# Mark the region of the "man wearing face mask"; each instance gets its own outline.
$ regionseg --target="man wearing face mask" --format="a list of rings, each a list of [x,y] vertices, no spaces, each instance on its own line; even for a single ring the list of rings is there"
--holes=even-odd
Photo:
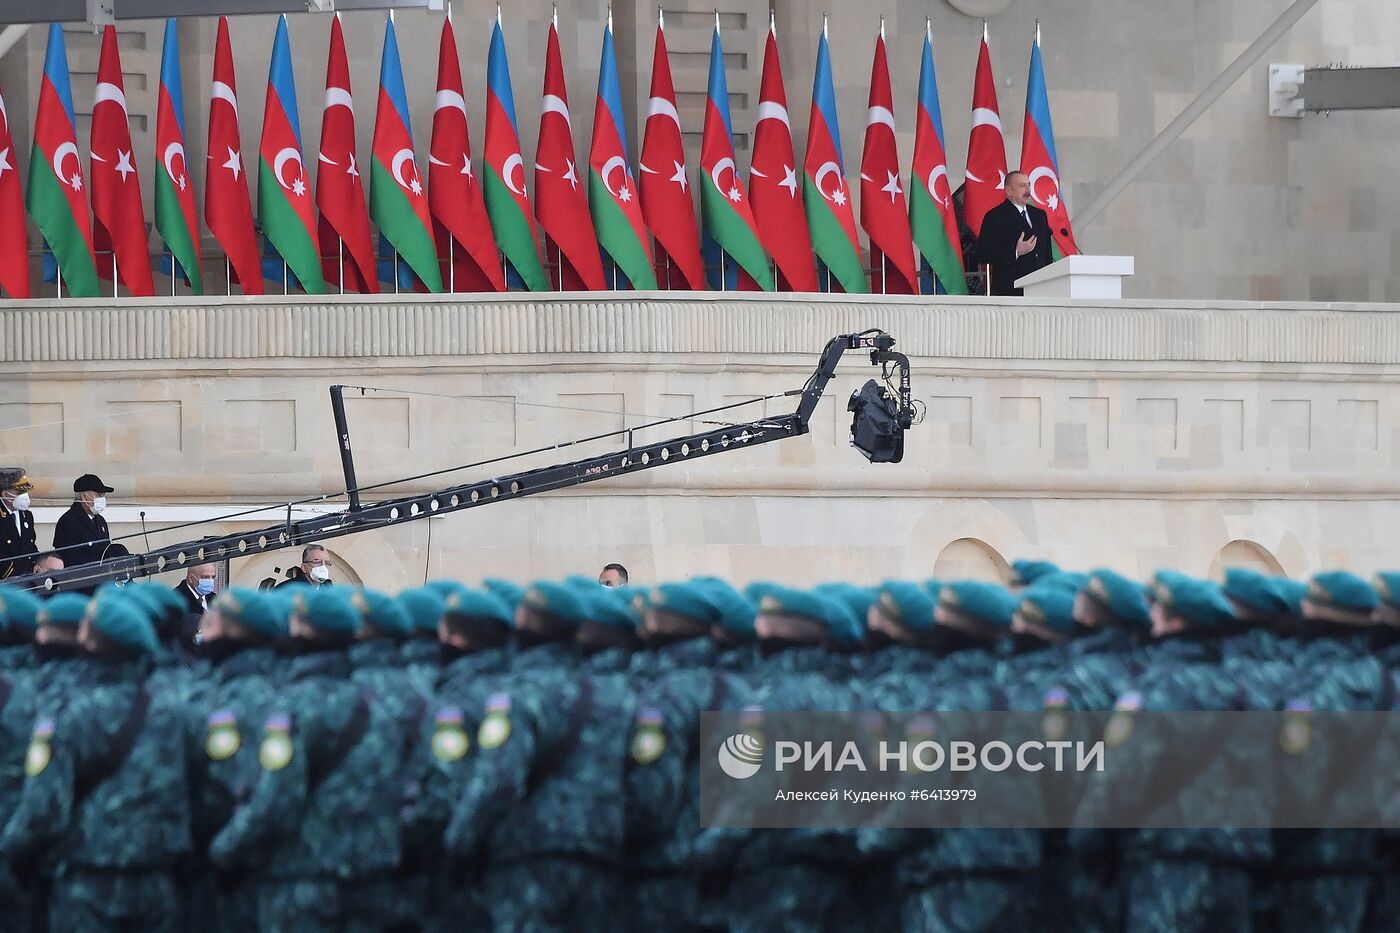
[[[199,616],[205,612],[217,589],[217,574],[215,566],[211,562],[190,567],[184,580],[173,589],[185,601],[187,614]]]
[[[33,516],[29,509],[31,484],[21,467],[0,467],[0,579],[22,575],[28,572],[37,550],[36,535]]]
[[[302,561],[299,568],[293,568],[288,579],[276,586],[287,586],[299,583],[319,588],[324,585],[331,585],[331,558],[329,552],[322,546],[313,544],[305,546],[302,556]]]
[[[97,562],[102,559],[104,551],[110,544],[110,535],[107,523],[101,516],[107,505],[106,494],[115,491],[94,474],[85,474],[73,482],[75,501],[57,522],[54,533],[54,548],[64,560],[66,566],[71,567]]]

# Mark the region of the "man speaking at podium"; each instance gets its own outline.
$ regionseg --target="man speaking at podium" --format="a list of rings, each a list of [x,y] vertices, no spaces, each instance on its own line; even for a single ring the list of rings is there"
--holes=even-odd
[[[976,246],[979,262],[990,266],[990,294],[1002,296],[1021,296],[1022,290],[1013,286],[1016,280],[1051,263],[1051,244],[1053,235],[1045,211],[1031,203],[1031,191],[1027,175],[1019,170],[1007,174],[1005,182],[1006,201],[986,212]]]

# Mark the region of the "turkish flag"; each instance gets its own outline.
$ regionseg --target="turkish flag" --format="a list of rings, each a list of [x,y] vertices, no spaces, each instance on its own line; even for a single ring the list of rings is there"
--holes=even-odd
[[[964,220],[975,236],[979,234],[985,213],[1005,200],[1006,159],[1005,149],[987,38],[985,29],[977,64],[974,88],[970,138],[965,175]]]
[[[105,279],[112,276],[111,261],[114,254],[118,278],[134,296],[151,296],[154,292],[147,233],[137,170],[134,161],[115,28],[110,24],[104,28],[91,124],[90,151],[90,180],[93,210],[96,221],[94,232],[98,271]]]
[[[502,266],[484,203],[482,189],[473,171],[467,116],[455,37],[449,17],[444,20],[441,35],[437,88],[429,154],[428,201],[439,258],[443,263],[443,285],[450,291],[505,291]]]
[[[211,232],[224,251],[231,270],[231,277],[236,277],[245,294],[263,294],[264,288],[246,175],[241,155],[241,143],[238,122],[236,86],[226,17],[219,17],[211,90],[205,200],[205,220]]]
[[[340,17],[338,13],[332,20],[327,71],[325,101],[318,159],[316,202],[320,215],[318,232],[323,271],[327,286],[371,293],[379,291],[363,183],[356,159],[356,141],[350,80]]]
[[[0,96],[0,285],[11,298],[29,298],[31,294],[28,250],[23,198],[17,168],[17,160],[3,99]]]
[[[546,236],[547,258],[558,266],[551,283],[562,290],[602,290],[607,287],[587,199],[586,178],[579,177],[571,131],[568,99],[556,26],[551,24],[548,37],[541,114],[535,162],[535,215]]]
[[[872,253],[872,291],[891,294],[913,294],[918,292],[917,270],[906,199],[901,185],[892,98],[883,30],[877,39],[872,68],[867,120],[861,170],[861,222],[870,240]]]
[[[774,26],[771,21],[763,62],[759,104],[749,182],[750,197],[763,246],[775,262],[779,289],[806,292],[819,291],[802,193],[802,175],[796,171],[796,163]]]
[[[681,129],[662,25],[658,25],[656,37],[648,113],[645,124],[638,183],[642,215],[655,240],[656,248],[654,258],[658,282],[671,289],[705,290],[706,286],[693,198],[689,186]]]

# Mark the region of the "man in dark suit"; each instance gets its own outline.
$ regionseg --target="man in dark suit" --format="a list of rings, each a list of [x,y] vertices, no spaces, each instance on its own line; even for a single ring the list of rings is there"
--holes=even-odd
[[[110,542],[110,535],[107,524],[100,514],[106,507],[106,493],[114,491],[93,474],[84,474],[73,483],[75,502],[58,520],[54,534],[54,548],[69,568],[102,560]]]
[[[191,567],[187,572],[186,578],[173,589],[185,602],[187,615],[202,616],[217,591],[217,569],[211,562]]]
[[[0,579],[23,575],[31,572],[34,556],[38,553],[33,515],[29,509],[32,484],[21,467],[0,467]]]
[[[979,262],[990,266],[990,294],[1002,296],[1021,296],[1022,290],[1013,286],[1016,280],[1051,263],[1051,245],[1053,236],[1046,213],[1031,203],[1030,181],[1024,172],[1014,171],[1007,175],[1005,182],[1006,201],[986,213],[977,241],[977,253]]]

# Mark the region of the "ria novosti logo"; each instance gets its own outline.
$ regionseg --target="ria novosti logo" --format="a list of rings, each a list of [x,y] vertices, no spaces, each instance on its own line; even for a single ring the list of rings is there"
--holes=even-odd
[[[764,747],[762,740],[747,732],[741,732],[730,736],[720,747],[717,754],[721,769],[730,777],[739,780],[750,778],[758,772],[762,764]]]

